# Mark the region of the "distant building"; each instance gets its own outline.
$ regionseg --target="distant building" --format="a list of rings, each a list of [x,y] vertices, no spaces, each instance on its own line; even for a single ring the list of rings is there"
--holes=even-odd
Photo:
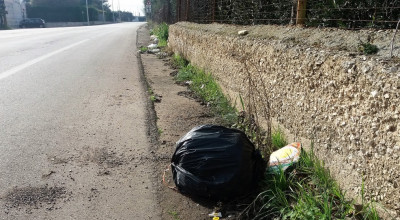
[[[12,28],[18,28],[19,22],[25,18],[26,16],[26,12],[25,1],[21,0],[4,0],[6,10],[8,13],[6,16],[8,26]]]

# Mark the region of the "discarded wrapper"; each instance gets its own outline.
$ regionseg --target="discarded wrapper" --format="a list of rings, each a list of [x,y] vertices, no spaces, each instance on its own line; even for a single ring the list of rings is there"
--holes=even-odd
[[[268,171],[272,173],[276,173],[280,172],[280,170],[284,171],[285,170],[294,163],[298,161],[300,157],[301,147],[301,143],[297,142],[288,145],[274,152],[270,155],[270,158],[268,166]]]
[[[148,49],[155,49],[159,46],[156,44],[150,44],[149,46],[148,44]]]
[[[216,211],[212,212],[212,213],[208,215],[211,217],[222,217],[222,216],[221,212],[214,212]]]

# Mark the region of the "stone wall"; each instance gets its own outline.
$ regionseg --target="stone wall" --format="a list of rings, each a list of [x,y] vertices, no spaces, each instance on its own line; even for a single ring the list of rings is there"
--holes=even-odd
[[[240,95],[248,102],[251,95],[261,110],[265,101],[271,102],[271,112],[273,119],[290,132],[296,140],[303,138],[314,141],[314,151],[325,163],[347,194],[355,198],[360,195],[363,177],[368,198],[379,202],[391,212],[396,211],[400,217],[400,113],[400,50],[399,35],[395,45],[394,58],[389,58],[390,44],[394,31],[376,31],[372,30],[356,31],[270,26],[254,26],[248,27],[216,24],[204,25],[189,23],[178,23],[170,27],[169,46],[194,64],[212,73],[217,79],[226,94],[234,100]],[[375,55],[361,55],[362,44],[369,43],[379,46],[379,52]],[[250,33],[245,36],[237,36],[240,29],[247,29]]]

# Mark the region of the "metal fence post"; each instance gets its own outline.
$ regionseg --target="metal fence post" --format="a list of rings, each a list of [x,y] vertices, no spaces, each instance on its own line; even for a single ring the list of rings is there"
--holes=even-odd
[[[306,16],[306,6],[307,0],[298,0],[297,13],[296,21],[296,25],[303,25],[305,24]]]
[[[216,1],[214,0],[212,0],[212,7],[211,5],[212,9],[212,22],[215,22],[215,15]]]
[[[181,0],[177,0],[176,9],[176,20],[178,23],[181,19],[180,15],[181,9]]]
[[[186,5],[186,19],[184,20],[189,21],[189,12],[190,4],[190,0],[187,0]]]

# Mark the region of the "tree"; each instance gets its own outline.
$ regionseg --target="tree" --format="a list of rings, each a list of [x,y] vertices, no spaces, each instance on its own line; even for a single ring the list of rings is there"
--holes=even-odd
[[[7,12],[5,6],[4,0],[0,0],[0,29],[4,29],[7,28],[7,21],[6,16]]]
[[[119,15],[121,16],[120,20],[123,21],[129,22],[133,20],[134,18],[133,14],[131,12],[123,11],[119,11],[115,12],[117,14],[115,14],[117,18],[115,19],[117,19]]]

